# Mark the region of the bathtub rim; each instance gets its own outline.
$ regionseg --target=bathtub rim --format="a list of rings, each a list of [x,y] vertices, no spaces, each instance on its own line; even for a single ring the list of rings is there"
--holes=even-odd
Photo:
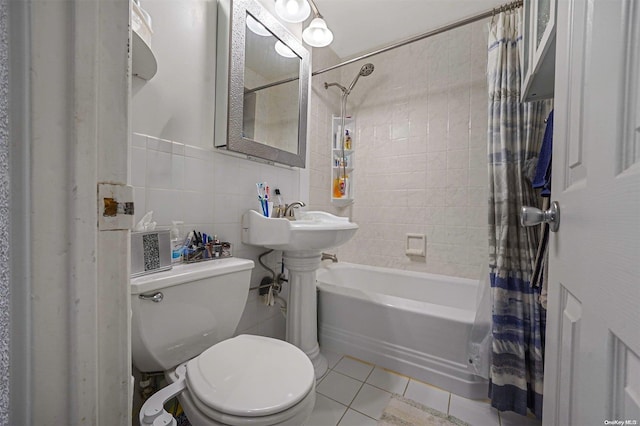
[[[402,270],[343,262],[322,266],[316,275],[316,286],[319,291],[327,291],[341,294],[349,298],[366,300],[375,303],[416,313],[424,313],[426,308],[429,312],[457,323],[473,324],[477,307],[477,288],[479,284],[479,280],[428,273]],[[384,293],[370,292],[357,288],[322,281],[322,274],[331,269],[338,270],[348,268],[368,270],[375,272],[398,272],[400,276],[407,276],[420,279],[428,278],[454,284],[459,283],[476,287],[473,296],[473,310],[448,306],[420,300],[416,300]],[[376,295],[373,297],[364,297],[369,294]]]

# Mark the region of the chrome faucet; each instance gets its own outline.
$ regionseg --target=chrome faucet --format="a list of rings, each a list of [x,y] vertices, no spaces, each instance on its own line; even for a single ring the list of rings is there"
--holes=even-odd
[[[306,205],[304,202],[300,201],[295,201],[290,204],[286,205],[283,216],[288,219],[293,220],[294,216],[293,209],[298,207],[305,207]]]
[[[336,263],[338,262],[337,255],[335,254],[325,253],[323,252],[321,257],[321,261],[326,260],[330,260],[334,263]]]

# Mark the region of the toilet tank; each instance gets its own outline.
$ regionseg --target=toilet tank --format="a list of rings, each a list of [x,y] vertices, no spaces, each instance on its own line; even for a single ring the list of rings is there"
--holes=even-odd
[[[211,346],[233,335],[243,312],[248,295],[253,261],[239,258],[228,258],[189,264],[180,264],[169,270],[131,279],[132,339],[132,362],[141,371],[146,372],[167,370],[198,355]]]

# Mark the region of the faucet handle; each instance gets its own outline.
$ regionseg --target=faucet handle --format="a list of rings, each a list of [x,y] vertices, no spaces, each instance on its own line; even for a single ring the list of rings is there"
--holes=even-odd
[[[291,204],[286,204],[284,209],[283,216],[284,217],[288,219],[293,220],[295,219],[295,215],[294,210],[295,209],[299,208],[298,205],[293,205],[293,203]]]
[[[284,217],[290,220],[295,220],[297,219],[297,215],[296,212],[298,211],[293,209],[297,209],[300,207],[305,207],[306,205],[304,202],[300,201],[295,201],[287,205],[285,205],[284,213]]]

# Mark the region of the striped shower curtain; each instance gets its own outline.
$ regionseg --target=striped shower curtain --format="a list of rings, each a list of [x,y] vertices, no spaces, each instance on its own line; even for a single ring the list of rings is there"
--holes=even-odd
[[[542,411],[545,318],[546,313],[539,303],[539,289],[531,287],[530,282],[539,239],[539,227],[521,227],[519,223],[520,208],[524,205],[541,207],[541,200],[536,195],[525,173],[539,152],[544,132],[544,120],[551,107],[551,101],[520,103],[521,70],[520,66],[521,32],[521,8],[496,15],[490,25],[488,52],[489,119],[488,124],[489,198],[489,271],[493,297],[492,322],[492,338],[489,396],[494,407],[501,411],[512,411],[526,416],[528,408],[540,419]]]

